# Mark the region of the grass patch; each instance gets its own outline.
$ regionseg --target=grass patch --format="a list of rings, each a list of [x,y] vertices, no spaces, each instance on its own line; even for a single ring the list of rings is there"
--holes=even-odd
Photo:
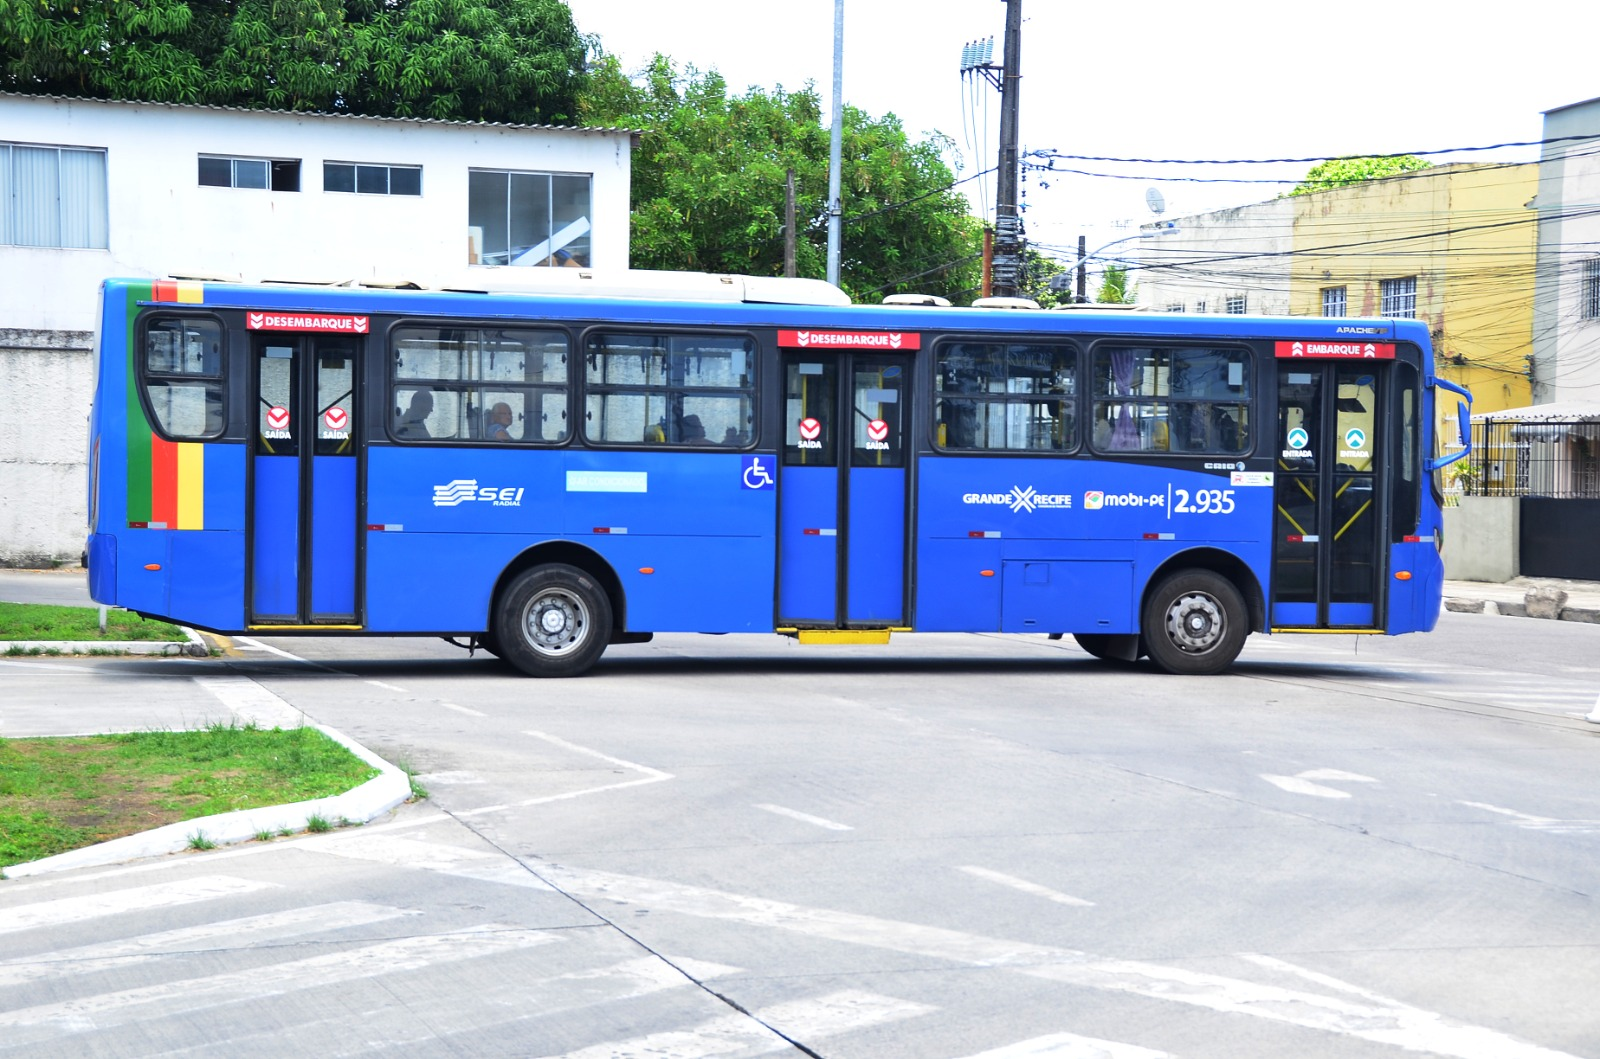
[[[158,731],[97,736],[0,740],[0,869],[171,823],[227,812],[289,803],[345,793],[379,773],[316,728],[275,729],[220,724],[195,732]]]
[[[98,608],[0,602],[0,641],[121,641],[130,640],[183,642],[188,638],[179,627],[165,622],[145,619],[128,611],[108,609],[106,633],[100,632]]]

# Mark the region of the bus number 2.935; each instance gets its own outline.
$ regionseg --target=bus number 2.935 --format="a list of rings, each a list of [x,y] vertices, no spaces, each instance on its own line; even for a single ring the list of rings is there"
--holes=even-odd
[[[1201,514],[1228,514],[1235,510],[1234,490],[1196,490],[1191,501],[1189,490],[1182,489],[1174,490],[1175,503],[1172,511],[1176,514],[1190,513]]]

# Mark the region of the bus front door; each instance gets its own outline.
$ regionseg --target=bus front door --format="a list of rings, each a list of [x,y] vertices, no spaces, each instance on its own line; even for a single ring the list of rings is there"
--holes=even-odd
[[[249,624],[253,627],[302,627],[353,628],[359,625],[357,598],[357,409],[353,394],[359,339],[343,336],[258,333],[254,338],[257,427],[254,440],[250,504]]]
[[[904,626],[906,615],[909,412],[911,359],[905,356],[841,352],[787,352],[784,359],[786,432],[779,481],[779,548],[778,623],[780,627],[884,629]]]
[[[1383,561],[1384,479],[1388,462],[1380,430],[1383,364],[1295,362],[1280,365],[1276,454],[1274,546],[1271,625],[1276,629],[1379,629],[1383,619],[1379,606]]]

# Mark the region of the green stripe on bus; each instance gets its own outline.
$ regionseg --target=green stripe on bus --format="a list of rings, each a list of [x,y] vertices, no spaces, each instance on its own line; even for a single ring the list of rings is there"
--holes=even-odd
[[[131,522],[149,522],[152,509],[152,469],[151,452],[152,430],[141,407],[136,359],[136,319],[140,302],[150,300],[153,295],[153,283],[128,284],[125,302],[125,331],[127,455],[127,520]]]

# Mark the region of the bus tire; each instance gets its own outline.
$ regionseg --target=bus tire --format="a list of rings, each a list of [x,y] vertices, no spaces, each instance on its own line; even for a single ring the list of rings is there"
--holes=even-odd
[[[1244,600],[1232,583],[1214,572],[1202,570],[1179,571],[1162,580],[1145,600],[1142,639],[1152,661],[1165,672],[1183,675],[1206,675],[1221,672],[1230,666],[1241,651],[1248,632]]]
[[[611,635],[612,607],[608,596],[586,572],[563,563],[535,567],[517,576],[507,588],[498,604],[493,634],[502,658],[530,677],[576,677],[589,669],[605,650]]]

